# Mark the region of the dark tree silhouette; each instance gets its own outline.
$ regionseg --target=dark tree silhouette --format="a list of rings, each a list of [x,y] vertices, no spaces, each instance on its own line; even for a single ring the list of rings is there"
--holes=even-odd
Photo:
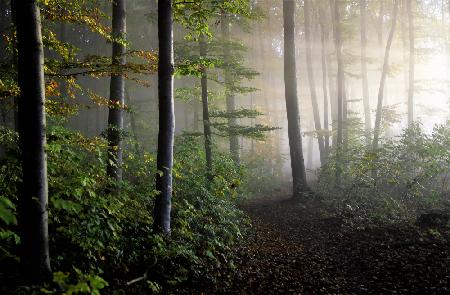
[[[22,270],[25,279],[34,283],[41,283],[51,278],[51,272],[49,254],[48,231],[48,192],[47,173],[46,150],[45,90],[44,81],[44,56],[41,29],[40,11],[37,0],[13,0],[11,4],[15,17],[14,22],[16,27],[17,39],[18,83],[21,91],[18,103],[18,113],[19,133],[22,167],[22,184],[20,192],[18,207],[21,244],[21,253],[20,257]]]
[[[173,43],[173,13],[172,0],[158,1],[158,28],[159,50],[158,77],[159,124],[157,159],[156,189],[159,191],[155,201],[154,214],[154,231],[169,235],[171,226],[171,219],[170,215],[171,209],[172,185],[173,150],[175,121],[174,108],[173,85],[174,62]]]
[[[283,0],[284,41],[284,71],[285,93],[288,127],[288,132],[293,182],[293,195],[299,197],[301,193],[308,189],[307,184],[302,145],[302,138],[300,130],[300,117],[297,92],[296,61],[295,60],[295,1],[291,0]]]
[[[126,36],[126,0],[114,0],[112,3],[112,36],[117,39],[112,44],[112,63],[114,67],[117,67],[116,72],[111,75],[110,88],[110,103],[108,119],[108,153],[107,172],[108,176],[116,180],[122,180],[122,145],[121,132],[123,128],[123,108],[125,100],[125,80],[121,72],[120,67],[125,64],[125,56],[126,48],[123,43]]]

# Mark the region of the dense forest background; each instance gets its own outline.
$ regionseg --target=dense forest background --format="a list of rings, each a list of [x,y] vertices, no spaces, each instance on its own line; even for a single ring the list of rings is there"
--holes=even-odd
[[[0,293],[95,294],[123,294],[221,292],[265,293],[262,282],[277,281],[277,286],[269,285],[270,293],[297,292],[357,292],[385,290],[377,284],[390,276],[368,275],[368,286],[359,281],[333,282],[319,290],[320,278],[311,280],[295,267],[295,259],[285,257],[269,260],[252,247],[289,253],[314,248],[314,255],[303,255],[305,268],[317,253],[328,257],[322,249],[345,247],[328,244],[328,239],[358,241],[353,244],[364,248],[367,240],[391,254],[390,244],[406,238],[415,250],[392,256],[407,261],[414,256],[440,260],[439,266],[418,262],[410,281],[417,282],[421,267],[437,272],[422,285],[394,285],[388,290],[448,292],[450,196],[450,2],[445,0],[191,0],[74,0],[0,0]],[[269,278],[288,277],[276,264],[290,265],[293,279],[285,282]],[[359,269],[340,256],[346,262],[335,269]],[[276,268],[276,275],[267,273],[268,266]],[[374,262],[356,250],[357,257]],[[382,257],[380,269],[391,260]],[[295,242],[279,242],[279,235]],[[364,272],[348,271],[355,277]],[[405,271],[401,266],[392,273]]]

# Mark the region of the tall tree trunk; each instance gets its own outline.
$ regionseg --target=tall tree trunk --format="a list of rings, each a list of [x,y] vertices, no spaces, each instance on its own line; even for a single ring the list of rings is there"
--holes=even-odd
[[[39,283],[51,279],[51,272],[49,254],[48,231],[48,190],[46,152],[46,129],[45,106],[44,63],[43,45],[42,41],[40,11],[36,0],[12,0],[12,8],[15,12],[15,24],[17,32],[18,66],[18,82],[21,92],[18,106],[19,124],[19,134],[22,164],[22,183],[18,206],[21,243],[21,253],[20,258],[23,274],[25,279],[35,283]]]
[[[235,97],[231,87],[233,83],[233,78],[229,70],[225,68],[225,85],[226,87],[225,92],[226,98],[227,112],[232,112],[236,111],[236,106]],[[240,150],[238,136],[232,135],[230,138],[230,149],[231,155],[235,164],[239,165],[240,161]],[[222,15],[221,20],[221,29],[222,37],[224,42],[230,42],[230,25],[229,21],[225,15]],[[230,57],[231,53],[229,44],[224,44],[224,58],[226,63],[230,61]],[[237,118],[229,118],[228,121],[229,126],[232,128],[237,125]]]
[[[415,78],[414,77],[415,56],[414,21],[414,17],[412,9],[412,4],[413,6],[412,0],[407,0],[407,10],[408,18],[409,40],[409,76],[408,99],[408,125],[412,124],[414,120],[414,88],[415,90],[414,82]]]
[[[365,124],[365,129],[366,143],[369,144],[370,142],[371,120],[370,107],[370,101],[368,84],[367,61],[366,49],[367,47],[367,22],[366,7],[367,5],[366,0],[360,0],[361,28],[361,62],[362,84],[362,89],[364,110]]]
[[[304,7],[305,29],[306,53],[306,61],[310,92],[313,111],[314,123],[317,134],[321,164],[324,165],[326,161],[326,155],[324,141],[322,133],[321,122],[317,98],[315,81],[312,63],[311,48],[311,23],[310,19],[311,13],[310,0],[304,0]]]
[[[204,141],[206,161],[206,177],[208,181],[212,181],[213,179],[212,149],[212,138],[210,122],[209,113],[208,90],[207,72],[206,68],[202,70],[201,81],[201,89],[202,107],[204,135]],[[207,44],[203,35],[200,41],[200,55],[203,59],[207,57]]]
[[[170,215],[171,209],[172,185],[173,150],[175,121],[174,108],[173,85],[174,60],[173,47],[173,13],[172,0],[158,1],[158,28],[159,50],[158,75],[158,91],[159,113],[159,127],[158,140],[157,161],[156,188],[159,193],[156,197],[154,211],[154,230],[160,233],[169,234],[171,219]]]
[[[326,59],[327,51],[327,45],[326,40],[328,40],[325,25],[325,18],[323,8],[321,5],[319,9],[320,24],[321,46],[321,53],[322,73],[322,77],[323,101],[323,108],[324,126],[323,128],[326,133],[324,138],[325,150],[326,154],[328,155],[330,147],[328,131],[329,129],[329,107],[327,85],[327,63]],[[331,88],[330,93],[331,95]]]
[[[397,19],[398,5],[398,0],[394,0],[394,4],[392,22],[391,28],[387,42],[384,56],[384,60],[383,65],[380,82],[378,94],[377,108],[376,112],[376,116],[374,128],[373,149],[377,149],[378,145],[380,131],[381,125],[382,114],[383,100],[383,96],[386,78],[389,67],[389,60],[390,50],[395,31]]]
[[[291,160],[291,164],[293,181],[293,192],[294,196],[299,197],[303,191],[308,190],[302,147],[302,139],[300,127],[300,117],[297,92],[296,61],[295,60],[295,22],[294,18],[295,10],[295,2],[292,0],[283,0],[284,43],[284,71],[285,93],[288,127],[288,134]]]
[[[343,138],[343,112],[344,78],[344,68],[342,54],[342,42],[341,35],[340,18],[340,14],[339,1],[330,0],[331,13],[333,17],[333,29],[335,41],[336,53],[338,70],[337,73],[337,109],[338,113],[337,128],[336,153],[336,184],[339,185],[340,183],[341,165],[341,153]]]
[[[126,0],[114,0],[112,3],[112,36],[121,40],[118,42],[116,41],[112,43],[112,65],[117,68],[117,72],[111,75],[110,88],[110,104],[108,118],[108,152],[107,175],[117,181],[122,179],[122,142],[123,118],[123,109],[125,98],[125,80],[123,76],[121,66],[125,64],[125,55],[126,49],[123,43],[122,43],[126,36]]]

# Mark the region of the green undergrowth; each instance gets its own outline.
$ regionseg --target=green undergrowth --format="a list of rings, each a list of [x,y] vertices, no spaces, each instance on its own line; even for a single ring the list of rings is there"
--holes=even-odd
[[[333,150],[328,162],[320,171],[318,182],[315,187],[317,194],[335,211],[354,226],[364,226],[376,223],[411,223],[419,216],[425,212],[439,212],[450,215],[450,121],[449,123],[435,126],[430,135],[424,132],[421,125],[417,123],[404,130],[399,136],[388,139],[383,139],[378,149],[373,150],[371,145],[367,146],[362,132],[359,137],[354,130],[349,130],[350,134],[347,144],[340,152],[340,161],[337,160],[337,151]]]
[[[17,198],[21,177],[21,171],[18,155],[17,133],[3,127],[0,134],[0,143],[7,151],[0,161],[0,280],[9,283],[0,285],[0,293],[11,292],[61,294],[87,293],[92,294],[134,294],[172,292],[196,283],[215,283],[217,270],[221,267],[233,267],[231,248],[241,240],[243,231],[248,221],[236,205],[244,175],[241,168],[237,168],[228,155],[216,152],[214,164],[214,181],[206,186],[204,156],[200,138],[184,136],[177,138],[175,149],[172,220],[172,231],[170,236],[159,236],[152,231],[152,212],[155,195],[154,178],[156,171],[155,155],[141,150],[137,144],[127,137],[124,148],[123,181],[119,183],[112,183],[105,174],[107,143],[103,137],[87,138],[79,133],[57,126],[47,129],[48,138],[49,220],[50,251],[54,280],[52,285],[30,289],[26,287],[17,288],[19,267],[18,251],[20,243],[17,224]],[[109,187],[117,187],[120,193],[107,193]]]

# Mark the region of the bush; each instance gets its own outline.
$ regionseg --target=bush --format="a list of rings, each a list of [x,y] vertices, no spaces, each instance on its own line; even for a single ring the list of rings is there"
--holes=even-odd
[[[122,289],[127,293],[158,292],[179,287],[190,282],[216,279],[214,269],[220,266],[233,264],[229,256],[231,247],[241,239],[241,227],[245,220],[244,214],[235,207],[235,202],[243,175],[227,155],[216,152],[214,166],[214,182],[210,185],[206,185],[204,156],[200,138],[182,137],[177,139],[175,153],[172,233],[170,237],[163,237],[153,233],[152,207],[155,195],[154,178],[156,172],[155,155],[145,152],[134,152],[135,143],[127,138],[124,150],[124,180],[119,184],[120,194],[106,193],[111,182],[105,174],[106,142],[102,137],[87,138],[76,132],[60,127],[48,127],[49,222],[50,252],[55,284],[64,290],[76,290],[90,293],[105,288],[106,292]],[[0,165],[0,215],[1,262],[0,279],[14,284],[18,274],[18,246],[20,242],[17,232],[16,212],[17,190],[21,180],[17,146],[17,136],[13,131],[4,129],[0,144],[6,148],[7,152]],[[128,286],[125,283],[145,274],[145,278]],[[3,292],[11,290],[11,286],[0,287]]]
[[[425,134],[418,123],[404,130],[398,138],[384,141],[376,151],[363,145],[363,138],[358,142],[354,142],[341,151],[340,173],[340,183],[336,183],[336,151],[331,155],[328,164],[321,170],[317,188],[319,193],[342,214],[352,217],[360,223],[369,222],[397,222],[412,221],[422,212],[438,208],[444,208],[450,205],[449,186],[450,164],[450,124],[436,126],[430,135]]]

